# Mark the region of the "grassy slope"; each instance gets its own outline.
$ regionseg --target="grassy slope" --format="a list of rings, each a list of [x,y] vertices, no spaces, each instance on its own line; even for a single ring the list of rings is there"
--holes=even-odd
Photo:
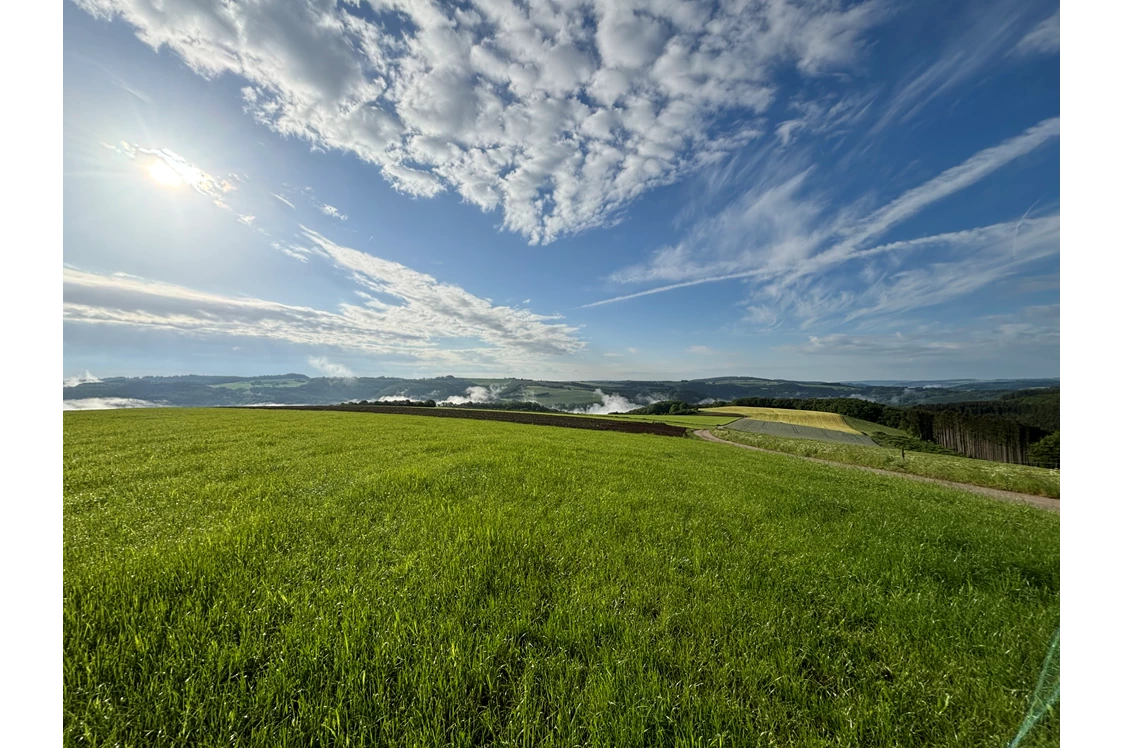
[[[1060,496],[1059,472],[1021,465],[988,461],[950,455],[908,452],[902,461],[900,449],[853,445],[786,438],[719,428],[712,431],[715,435],[725,439],[776,451],[850,464],[872,467],[981,486],[1056,498]]]
[[[899,454],[902,448],[910,452],[922,452],[963,458],[962,454],[933,442],[924,441],[903,430],[879,424],[848,416],[843,416],[844,420],[858,431],[870,437],[879,446],[895,450]]]
[[[883,434],[891,436],[906,437],[910,436],[906,431],[857,418],[849,416],[842,416],[843,420],[854,430],[867,435],[872,435]]]
[[[549,407],[553,407],[569,403],[579,405],[585,405],[602,404],[603,398],[591,389],[585,389],[574,387],[561,386],[527,385],[517,394],[511,398],[533,400]]]
[[[718,408],[705,408],[702,412],[715,414],[726,413],[735,414],[756,420],[786,423],[851,433],[862,433],[853,427],[840,415],[835,413],[776,408],[766,408],[735,406],[727,406]]]
[[[64,733],[69,744],[436,745],[1001,745],[1015,733],[1059,615],[1059,517],[923,484],[690,440],[405,416],[283,411],[151,410],[64,414]],[[1030,744],[1058,745],[1059,714],[1049,718]]]

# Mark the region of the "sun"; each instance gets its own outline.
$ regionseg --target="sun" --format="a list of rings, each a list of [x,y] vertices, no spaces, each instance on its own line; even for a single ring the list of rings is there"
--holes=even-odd
[[[165,186],[174,187],[184,184],[184,180],[177,170],[170,166],[162,160],[155,160],[147,168],[148,175],[158,183]]]

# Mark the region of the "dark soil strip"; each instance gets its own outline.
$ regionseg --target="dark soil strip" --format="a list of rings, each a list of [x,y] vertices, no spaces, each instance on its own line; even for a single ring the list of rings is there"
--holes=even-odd
[[[307,410],[374,413],[457,418],[530,424],[570,428],[650,434],[681,437],[686,436],[690,430],[684,427],[658,423],[627,421],[538,413],[429,407],[344,405],[240,406],[256,410]]]

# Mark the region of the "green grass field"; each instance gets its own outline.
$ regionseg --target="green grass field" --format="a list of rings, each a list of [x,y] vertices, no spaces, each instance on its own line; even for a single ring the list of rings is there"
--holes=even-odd
[[[849,416],[842,416],[843,420],[854,430],[860,433],[868,435],[876,435],[881,434],[899,437],[908,437],[910,436],[906,431],[857,418]]]
[[[1060,498],[1060,479],[1058,471],[1022,465],[988,461],[959,456],[908,451],[902,460],[900,449],[814,441],[738,431],[727,428],[713,429],[714,435],[724,439],[766,449],[797,455],[912,474],[980,486],[1055,498]]]
[[[451,419],[330,412],[169,409],[64,413],[64,736],[66,745],[413,746],[747,746],[1001,746],[1017,732],[1059,616],[1059,516],[925,484],[686,439]],[[1059,745],[1058,709],[1023,745]]]

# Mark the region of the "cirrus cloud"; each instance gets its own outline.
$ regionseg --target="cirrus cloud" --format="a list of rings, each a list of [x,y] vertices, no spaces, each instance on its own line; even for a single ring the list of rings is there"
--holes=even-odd
[[[463,364],[497,359],[524,362],[578,352],[586,346],[575,327],[562,323],[558,316],[540,315],[523,308],[499,306],[450,284],[391,261],[381,259],[335,243],[310,229],[303,228],[304,239],[310,245],[300,257],[326,260],[349,274],[363,303],[341,303],[336,310],[325,310],[242,296],[229,296],[124,274],[100,274],[64,266],[64,321],[69,324],[119,326],[201,337],[225,336],[267,338],[308,346],[328,346],[357,353],[378,354],[423,361]],[[339,365],[320,357],[309,362],[331,376],[351,376]],[[450,342],[479,341],[475,348],[451,348]]]

